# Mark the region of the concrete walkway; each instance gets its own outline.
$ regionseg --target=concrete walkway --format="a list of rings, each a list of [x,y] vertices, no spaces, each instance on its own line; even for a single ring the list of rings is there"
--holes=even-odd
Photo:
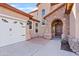
[[[14,44],[3,47],[0,47],[0,55],[3,56],[75,56],[75,54],[74,53],[62,50],[60,50],[61,40],[56,38],[57,39],[49,40],[41,38],[34,38],[36,39],[31,39],[33,40],[19,42]]]

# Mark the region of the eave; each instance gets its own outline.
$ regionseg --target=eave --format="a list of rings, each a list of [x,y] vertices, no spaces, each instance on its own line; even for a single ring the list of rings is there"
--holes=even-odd
[[[17,13],[27,17],[31,19],[30,20],[38,22],[38,20],[34,19],[32,15],[29,14],[18,9],[9,5],[10,4],[4,3],[0,3],[0,6],[10,10]]]
[[[66,3],[65,6],[66,4],[65,14],[70,14],[70,13],[72,9],[74,4],[72,3]]]

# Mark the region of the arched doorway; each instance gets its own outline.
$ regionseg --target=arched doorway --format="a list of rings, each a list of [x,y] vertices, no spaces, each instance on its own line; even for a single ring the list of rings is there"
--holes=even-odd
[[[56,19],[52,22],[51,27],[51,29],[52,37],[57,37],[61,38],[62,34],[62,30],[63,24],[61,20],[60,19]]]

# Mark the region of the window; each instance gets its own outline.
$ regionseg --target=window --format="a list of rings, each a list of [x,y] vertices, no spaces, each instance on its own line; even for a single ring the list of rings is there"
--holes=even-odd
[[[46,15],[45,14],[45,9],[43,9],[42,12],[42,16]]]
[[[32,23],[33,22],[29,21],[28,20],[27,25],[29,25],[29,29],[32,29]]]
[[[35,29],[35,32],[38,33],[38,29]]]
[[[45,20],[42,20],[42,25],[45,25]]]
[[[32,29],[32,25],[29,25],[29,29]]]
[[[38,27],[38,23],[36,23],[36,27]]]
[[[35,24],[36,27],[35,32],[38,33],[38,23]]]

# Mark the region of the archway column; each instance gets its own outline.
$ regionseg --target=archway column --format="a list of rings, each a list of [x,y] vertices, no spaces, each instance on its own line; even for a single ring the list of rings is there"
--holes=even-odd
[[[70,26],[69,15],[65,14],[63,21],[63,30],[62,39],[64,40],[68,40],[68,38],[70,30]]]
[[[63,31],[61,44],[61,49],[71,51],[68,41],[69,34],[70,30],[70,23],[69,14],[65,14],[63,21]]]

